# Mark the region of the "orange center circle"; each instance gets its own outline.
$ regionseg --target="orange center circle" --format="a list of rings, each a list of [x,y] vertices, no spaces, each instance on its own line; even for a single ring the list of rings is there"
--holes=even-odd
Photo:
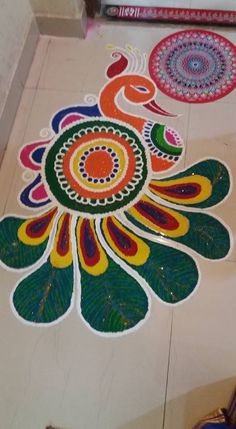
[[[111,157],[110,154],[104,151],[100,150],[101,151],[96,151],[88,155],[88,156],[85,162],[85,170],[87,174],[91,177],[100,178],[104,178],[108,176],[112,173],[113,167],[113,162]]]
[[[81,145],[85,143],[91,143],[92,137],[90,133],[79,138],[71,147],[66,153],[63,160],[63,172],[68,182],[72,188],[82,196],[86,198],[97,198],[98,194],[96,190],[90,190],[84,189],[78,181],[73,176],[71,172],[70,163],[71,159]],[[110,197],[112,191],[112,195],[122,190],[125,185],[133,178],[135,172],[136,164],[135,155],[133,150],[130,144],[123,138],[115,134],[115,139],[126,151],[127,155],[126,155],[128,167],[125,176],[111,190],[109,189],[99,193],[99,197],[102,198]],[[96,134],[96,139],[109,139],[114,140],[114,133],[110,132],[100,132]]]

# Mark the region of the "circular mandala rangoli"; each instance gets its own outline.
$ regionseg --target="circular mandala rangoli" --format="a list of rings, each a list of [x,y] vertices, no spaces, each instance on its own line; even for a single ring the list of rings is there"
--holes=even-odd
[[[83,121],[63,132],[57,139],[46,156],[45,171],[45,177],[51,193],[63,206],[91,217],[98,214],[106,215],[134,203],[139,196],[146,182],[148,174],[147,159],[148,155],[141,141],[141,137],[133,130],[116,121],[93,119],[95,120]]]
[[[236,86],[236,47],[229,41],[225,38],[215,33],[202,30],[186,30],[170,35],[157,44],[150,55],[149,64],[149,70],[151,77],[161,91],[167,95],[177,100],[192,103],[201,103],[213,101],[223,97],[232,91]]]

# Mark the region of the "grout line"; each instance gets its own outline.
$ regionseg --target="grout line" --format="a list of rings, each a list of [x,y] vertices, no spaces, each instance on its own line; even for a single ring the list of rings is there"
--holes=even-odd
[[[225,262],[223,263],[236,264],[236,260],[234,259],[228,259],[222,262]]]
[[[35,91],[34,92],[34,94],[32,98],[30,109],[28,113],[28,117],[27,118],[22,136],[21,143],[18,148],[18,152],[22,146],[25,142],[25,138],[29,123],[32,111],[35,101],[38,90],[38,87],[43,68],[43,67],[45,63],[49,47],[51,41],[49,39],[47,45],[47,46],[43,60],[40,69],[38,80],[36,84],[35,88],[30,88],[26,87],[23,89]],[[16,175],[17,171],[17,167],[16,169],[9,187],[8,193],[8,197],[5,202],[3,210],[3,215],[5,215],[7,206],[9,201],[9,195],[10,197],[12,191],[13,185],[15,182]],[[16,160],[16,168],[19,164],[17,158]],[[15,123],[14,122],[12,129],[12,131],[15,125]],[[22,95],[20,102],[21,103],[22,98],[23,96],[23,92]],[[33,60],[32,62],[31,66],[32,68]],[[20,104],[19,105],[20,108]]]
[[[31,104],[27,119],[25,124],[23,133],[22,134],[21,143],[17,149],[18,152],[24,143],[25,137],[28,127],[33,107],[36,97],[39,83],[43,68],[44,65],[46,60],[49,47],[51,41],[49,39],[47,45],[45,52],[42,63],[41,64],[39,76],[35,87],[31,88],[26,85],[24,86],[19,105],[17,110],[15,119],[12,127],[11,134],[16,124],[17,116],[17,115],[21,106],[21,103],[23,96],[24,89],[25,90],[35,91],[31,101]],[[18,169],[16,168],[8,189],[8,199],[7,197],[4,203],[3,209],[1,212],[1,216],[5,215],[10,196],[13,188],[13,183],[14,185],[15,181],[17,170]],[[10,135],[7,147],[4,155],[5,156],[8,148],[9,142],[11,138],[11,135]],[[18,165],[18,160],[16,159],[15,167],[19,166]],[[34,57],[30,67],[32,67],[33,62],[35,58],[35,55]],[[2,165],[4,161],[4,157],[3,156],[2,163]],[[27,85],[27,80],[26,83]]]
[[[167,372],[166,379],[165,394],[164,405],[163,418],[163,422],[162,429],[166,428],[165,427],[166,416],[167,406],[167,396],[168,392],[169,376],[170,365],[171,353],[172,338],[173,328],[173,323],[174,309],[172,309],[171,321],[171,325],[169,343],[169,351],[168,355]]]
[[[27,119],[25,125],[21,140],[21,144],[17,147],[17,151],[18,153],[20,149],[24,143],[24,141],[27,130],[29,124],[30,118],[35,100],[37,92],[36,88],[31,90],[35,92],[34,93],[31,103],[30,111],[29,111]],[[15,171],[13,177],[9,186],[8,193],[8,197],[5,202],[2,215],[5,215],[7,206],[9,201],[9,198],[11,194],[13,188],[13,184],[15,183],[16,174],[18,174],[17,170],[17,166],[19,165],[17,157],[16,156]],[[15,123],[14,124],[12,130],[14,129]]]
[[[40,80],[44,69],[44,67],[46,63],[46,61],[48,57],[49,52],[49,48],[51,44],[52,41],[50,37],[47,41],[48,42],[46,48],[43,59],[41,64],[40,71],[36,85],[36,90],[40,89],[39,84],[40,84]]]
[[[60,93],[77,94],[87,94],[89,92],[87,88],[87,90],[81,89],[76,89],[76,90],[64,88],[60,89],[59,88],[45,87],[37,87],[32,89],[35,89],[38,91],[42,91],[55,92]],[[27,89],[31,89],[32,88],[25,88]],[[90,92],[94,92],[96,91],[92,91]]]

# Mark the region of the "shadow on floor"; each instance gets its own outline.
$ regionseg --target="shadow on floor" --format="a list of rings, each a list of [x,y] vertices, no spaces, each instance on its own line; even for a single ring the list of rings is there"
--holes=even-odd
[[[205,415],[219,407],[227,407],[228,404],[233,391],[236,385],[236,376],[210,385],[200,387],[191,391],[172,400],[167,403],[166,408],[165,425],[163,429],[190,429]],[[118,428],[119,429],[162,429],[160,425],[165,407],[161,406]]]

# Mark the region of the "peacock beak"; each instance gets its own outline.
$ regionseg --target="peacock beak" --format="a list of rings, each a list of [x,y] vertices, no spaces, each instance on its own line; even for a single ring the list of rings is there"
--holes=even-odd
[[[178,116],[178,115],[170,113],[161,108],[156,102],[157,101],[153,100],[143,105],[146,109],[156,114],[158,114],[164,116],[170,117],[174,117]]]

